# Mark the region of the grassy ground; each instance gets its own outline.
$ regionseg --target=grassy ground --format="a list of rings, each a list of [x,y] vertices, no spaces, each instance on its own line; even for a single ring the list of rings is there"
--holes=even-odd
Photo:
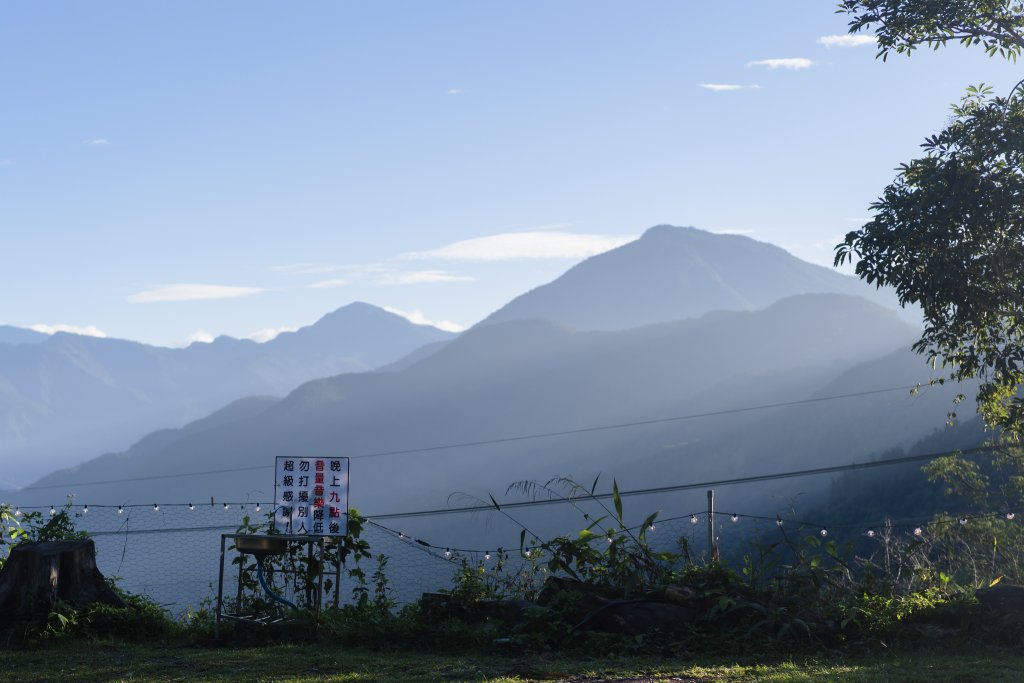
[[[286,645],[240,648],[201,648],[190,645],[99,645],[67,642],[25,650],[0,652],[0,682],[114,681],[309,682],[315,681],[350,682],[391,681],[417,683],[429,681],[491,683],[570,681],[574,683],[648,683],[697,683],[762,681],[776,683],[792,683],[808,681],[944,683],[1024,681],[1024,654],[1003,650],[957,655],[941,652],[917,651],[901,655],[884,655],[856,660],[842,659],[793,660],[771,663],[693,662],[655,658],[594,660],[548,656],[513,656],[477,654],[463,657],[417,653]]]

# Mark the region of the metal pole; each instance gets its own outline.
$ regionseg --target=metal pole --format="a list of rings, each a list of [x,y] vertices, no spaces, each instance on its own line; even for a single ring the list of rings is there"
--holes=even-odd
[[[714,490],[707,490],[707,521],[708,535],[709,561],[714,562],[719,562],[719,553],[715,537],[714,528]]]
[[[219,638],[219,628],[221,619],[223,599],[224,566],[225,552],[225,537],[222,533],[220,548],[220,560],[218,586],[217,609],[215,623],[215,638]]]

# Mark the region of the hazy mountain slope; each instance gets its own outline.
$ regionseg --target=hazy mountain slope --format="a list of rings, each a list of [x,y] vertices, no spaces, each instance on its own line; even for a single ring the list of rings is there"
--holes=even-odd
[[[267,465],[267,471],[239,472],[231,477],[174,479],[132,484],[132,498],[232,498],[257,490],[268,498],[273,484],[269,468],[276,455],[300,452],[358,456],[667,417],[809,396],[852,367],[910,342],[917,334],[890,312],[857,298],[834,295],[811,295],[787,299],[763,311],[723,313],[620,332],[571,332],[544,321],[527,321],[475,328],[406,370],[343,375],[307,383],[256,417],[186,435],[159,449],[134,447],[111,467],[110,457],[83,464],[75,473],[57,472],[39,483],[48,486],[127,477]],[[352,503],[371,511],[443,506],[452,491],[501,492],[512,480],[569,473],[593,477],[593,472],[631,472],[634,477],[676,481],[689,475],[686,459],[678,458],[671,473],[647,469],[647,464],[678,440],[710,441],[722,432],[723,421],[711,419],[676,423],[672,431],[660,426],[589,432],[568,436],[355,459],[352,465]],[[764,418],[763,413],[740,413],[726,423],[729,431],[757,445],[761,431],[749,428]],[[115,500],[125,492],[114,486],[90,486],[78,492],[96,502]],[[715,459],[723,471],[730,471],[731,453],[704,451],[700,457]]]
[[[41,343],[47,339],[48,335],[32,330],[6,325],[0,325],[0,344],[8,344],[12,345]]]
[[[647,230],[640,239],[581,262],[554,281],[519,296],[484,320],[481,325],[539,317],[579,330],[609,330],[624,329],[652,323],[696,317],[713,310],[756,310],[785,297],[809,293],[837,293],[861,296],[896,309],[896,298],[887,292],[879,292],[855,278],[798,259],[781,248],[740,235],[714,234],[693,228],[662,225]]]
[[[88,337],[59,333],[38,344],[0,345],[0,460],[18,463],[17,472],[24,482],[51,470],[108,450],[119,450],[155,428],[182,425],[245,395],[284,394],[307,380],[347,372],[365,371],[399,359],[423,345],[453,337],[450,333],[416,324],[367,304],[351,304],[296,332],[283,334],[264,344],[221,336],[209,344],[194,344],[184,349],[160,348],[123,340]]]

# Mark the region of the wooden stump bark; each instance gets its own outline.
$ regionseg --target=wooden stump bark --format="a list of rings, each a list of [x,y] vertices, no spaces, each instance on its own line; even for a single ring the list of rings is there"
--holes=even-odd
[[[118,607],[127,606],[110,587],[96,565],[94,542],[90,539],[27,543],[15,547],[0,572],[0,622],[45,619],[59,600],[79,606],[99,602]]]

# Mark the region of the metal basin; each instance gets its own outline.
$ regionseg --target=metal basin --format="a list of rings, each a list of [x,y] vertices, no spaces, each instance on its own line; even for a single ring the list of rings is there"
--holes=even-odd
[[[287,543],[285,539],[278,536],[262,535],[246,535],[233,538],[235,547],[239,552],[251,554],[260,557],[284,554],[287,548]]]

